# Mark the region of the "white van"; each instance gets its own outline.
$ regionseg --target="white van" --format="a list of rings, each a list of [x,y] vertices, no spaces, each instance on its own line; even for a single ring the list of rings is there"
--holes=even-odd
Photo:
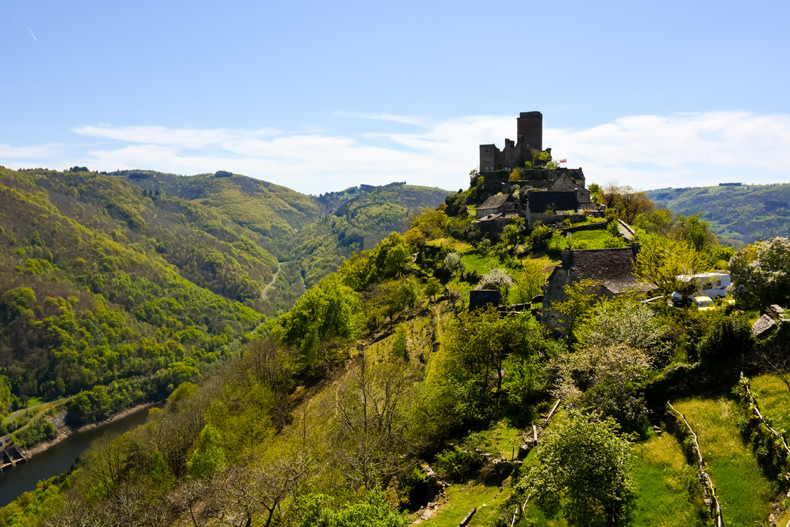
[[[702,295],[712,298],[724,297],[731,282],[729,273],[725,272],[711,272],[692,275],[680,275],[677,279],[687,282],[693,282],[696,287],[696,293],[691,296]],[[672,299],[676,304],[682,301],[681,293],[673,292]]]

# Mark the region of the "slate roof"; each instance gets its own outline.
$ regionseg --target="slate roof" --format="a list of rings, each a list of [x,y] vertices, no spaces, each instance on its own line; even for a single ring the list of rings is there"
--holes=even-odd
[[[478,207],[478,209],[497,209],[507,205],[508,206],[513,205],[515,208],[515,199],[509,194],[500,194],[493,196],[489,197],[485,202]]]
[[[543,213],[549,208],[555,211],[566,210],[576,210],[580,207],[575,191],[537,191],[528,193],[528,204],[530,212],[535,213]]]
[[[574,270],[579,280],[589,279],[599,282],[611,292],[617,294],[622,293],[630,289],[645,290],[649,289],[648,285],[638,280],[634,275],[633,259],[639,246],[634,246],[625,248],[600,249],[565,251],[562,257],[562,268]]]
[[[761,337],[778,328],[775,320],[767,314],[764,314],[753,324],[752,329],[753,335],[756,337]]]
[[[581,186],[577,184],[567,175],[563,174],[549,187],[549,191],[574,191]]]

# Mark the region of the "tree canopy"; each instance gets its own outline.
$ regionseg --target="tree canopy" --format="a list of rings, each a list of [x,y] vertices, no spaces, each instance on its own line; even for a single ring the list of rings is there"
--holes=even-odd
[[[619,427],[613,419],[570,412],[552,427],[538,447],[536,453],[539,465],[529,471],[520,484],[525,494],[536,501],[547,514],[554,516],[561,512],[571,526],[617,526],[626,524],[632,503],[634,487],[629,471],[632,455],[631,442],[619,435]]]

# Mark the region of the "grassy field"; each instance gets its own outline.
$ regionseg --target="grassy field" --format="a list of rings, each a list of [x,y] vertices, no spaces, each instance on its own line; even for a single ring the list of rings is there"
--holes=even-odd
[[[494,425],[494,427],[485,431],[472,434],[464,440],[464,446],[468,448],[477,448],[500,457],[512,459],[517,452],[522,441],[521,437],[522,431],[509,425],[508,423],[501,421]]]
[[[483,256],[473,253],[470,253],[461,255],[461,259],[467,272],[476,272],[481,275],[488,273],[492,269],[496,267],[501,267],[501,262],[497,257],[487,256]]]
[[[552,238],[549,243],[549,246],[554,249],[562,249],[571,247],[574,249],[601,249],[609,247],[624,246],[625,244],[619,239],[614,237],[604,229],[600,230],[581,231],[572,233],[570,237]]]
[[[784,429],[786,437],[790,430],[790,391],[787,387],[776,375],[770,374],[764,374],[751,379],[751,389],[756,398],[762,413],[770,420],[773,427],[780,432]]]
[[[435,516],[420,524],[431,527],[457,527],[461,521],[473,508],[477,507],[478,511],[470,522],[469,526],[483,526],[492,515],[495,508],[492,502],[499,491],[498,487],[470,484],[454,484],[445,490],[446,502],[440,506]],[[481,508],[484,504],[488,505]]]
[[[635,455],[634,479],[636,487],[636,500],[633,526],[638,527],[692,527],[708,525],[709,521],[705,519],[701,491],[697,483],[696,469],[688,465],[678,442],[671,434],[665,433],[660,436],[656,436],[636,445],[634,449]]]
[[[774,486],[765,478],[750,449],[743,441],[737,425],[738,411],[734,402],[725,396],[714,399],[691,398],[672,404],[684,415],[698,435],[703,456],[708,464],[709,471],[720,499],[725,525],[732,527],[751,527],[767,521],[770,511],[770,504],[775,494]]]

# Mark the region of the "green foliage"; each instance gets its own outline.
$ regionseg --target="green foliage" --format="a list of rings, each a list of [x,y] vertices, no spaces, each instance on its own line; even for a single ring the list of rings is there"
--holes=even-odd
[[[656,358],[664,354],[664,345],[661,339],[662,335],[662,327],[661,322],[655,315],[651,308],[633,296],[624,295],[619,297],[599,300],[590,316],[577,325],[575,333],[579,348],[594,347],[603,347],[622,344],[645,351],[650,356]]]
[[[616,420],[621,429],[626,432],[640,432],[647,424],[648,411],[643,393],[635,383],[622,379],[606,378],[583,393],[578,402],[578,406],[588,409],[605,417],[610,417]]]
[[[478,453],[470,451],[455,446],[438,453],[436,457],[436,468],[437,472],[442,478],[455,483],[460,483],[468,481],[480,468],[483,463],[483,458]]]
[[[529,236],[529,242],[534,251],[538,252],[547,249],[549,241],[553,235],[553,230],[550,226],[544,225],[535,225],[533,228]]]
[[[754,344],[754,339],[748,319],[742,314],[725,315],[719,312],[699,344],[698,350],[700,361],[713,362],[741,358],[748,354]]]
[[[530,470],[519,485],[549,516],[554,516],[561,511],[570,525],[586,526],[623,525],[627,523],[633,500],[633,484],[630,472],[630,463],[633,455],[630,441],[618,435],[618,426],[614,420],[594,415],[590,416],[572,412],[552,426],[543,441],[538,445],[536,455],[539,465]]]
[[[775,238],[769,241],[757,242],[738,251],[730,261],[730,268],[732,280],[735,285],[734,293],[738,301],[747,307],[758,308],[774,303],[786,306],[790,301],[790,241],[786,238]]]
[[[197,479],[204,479],[217,473],[223,466],[225,462],[225,454],[221,444],[219,433],[211,425],[206,425],[201,432],[199,437],[197,446],[187,465],[188,472],[191,477]]]
[[[307,283],[314,283],[354,250],[372,247],[391,230],[404,228],[410,212],[441,203],[445,193],[436,189],[398,185],[366,190],[347,202],[343,213],[327,215],[339,206],[262,181],[223,173],[184,177],[147,171],[126,171],[104,174],[83,170],[60,172],[38,169],[21,172],[0,168],[0,224],[0,348],[4,367],[0,374],[9,379],[11,395],[0,400],[2,408],[36,395],[48,399],[74,395],[101,384],[112,397],[126,397],[124,404],[111,403],[112,412],[139,402],[164,397],[181,382],[194,379],[228,357],[268,315],[290,307]],[[404,271],[410,249],[393,236],[393,243],[374,254],[359,287],[380,276],[397,276]],[[415,221],[415,227],[428,236],[440,231],[447,217],[438,211]],[[75,423],[102,418],[101,404],[73,404]],[[327,328],[308,328],[311,353]],[[326,237],[297,250],[297,246],[325,227]],[[350,326],[330,322],[345,339]],[[129,385],[115,391],[113,382],[132,379]],[[365,243],[354,242],[358,232],[365,232]]]
[[[647,193],[637,190],[629,186],[623,186],[619,187],[613,184],[609,184],[603,188],[603,201],[607,208],[607,214],[612,213],[615,217],[624,221],[629,224],[633,224],[639,216],[648,214],[655,209],[655,205],[649,198]]]
[[[710,223],[710,228],[723,243],[738,247],[779,236],[785,236],[790,229],[790,184],[779,184],[775,185],[750,185],[682,188],[653,190],[647,193],[655,203],[683,215],[695,215],[701,212],[701,218]]]
[[[596,282],[588,279],[571,283],[564,287],[563,292],[564,300],[557,301],[552,304],[552,309],[556,311],[559,315],[559,323],[560,327],[565,334],[570,343],[575,337],[575,333],[578,326],[583,323],[590,314],[599,299],[596,293]]]
[[[365,495],[364,500],[336,510],[330,506],[333,500],[330,496],[322,495],[309,495],[300,499],[298,505],[299,527],[406,527],[408,523],[407,519],[390,508],[387,504],[382,493],[378,491],[374,491]]]
[[[316,352],[319,340],[329,337],[351,338],[355,331],[355,319],[358,296],[351,288],[343,284],[335,277],[329,277],[305,293],[288,313],[279,319],[278,324],[282,329],[283,342],[298,348],[309,357]]]
[[[536,361],[547,354],[547,344],[539,325],[530,314],[500,316],[494,309],[490,308],[460,313],[445,331],[444,345],[425,392],[426,404],[424,409],[428,414],[436,433],[445,434],[463,425],[479,425],[495,417],[501,409],[503,386],[513,389],[516,398],[528,398],[530,393],[524,391],[524,380],[517,379],[525,373],[519,366],[521,362]],[[507,358],[512,356],[513,376],[512,382],[508,377],[510,370],[505,368]]]
[[[547,278],[542,269],[541,265],[533,260],[526,260],[521,263],[521,266],[515,274],[513,280],[515,286],[511,291],[511,299],[516,303],[530,303],[535,296],[542,294]]]
[[[682,292],[686,295],[692,293],[688,288],[694,285],[677,278],[682,275],[690,275],[707,271],[710,265],[706,258],[691,245],[686,242],[655,235],[648,235],[638,238],[641,245],[635,261],[635,274],[645,281],[653,285],[666,297],[670,296],[674,291]]]

